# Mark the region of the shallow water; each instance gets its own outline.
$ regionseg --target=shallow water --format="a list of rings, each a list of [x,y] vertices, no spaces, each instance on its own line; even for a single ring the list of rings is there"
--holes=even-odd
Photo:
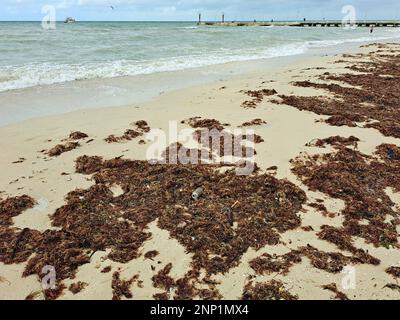
[[[164,71],[171,71],[235,61],[242,61],[300,54],[314,48],[338,45],[349,42],[360,42],[374,40],[381,40],[400,37],[400,30],[396,28],[379,28],[371,35],[368,28],[358,28],[352,31],[341,28],[250,27],[238,27],[198,26],[194,23],[186,22],[80,22],[73,24],[58,23],[56,30],[43,30],[40,22],[0,22],[0,91],[64,82],[81,79],[107,78],[130,75],[149,74]]]

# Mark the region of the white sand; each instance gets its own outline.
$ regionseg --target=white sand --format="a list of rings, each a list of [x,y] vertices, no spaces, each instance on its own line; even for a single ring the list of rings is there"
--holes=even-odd
[[[245,109],[240,107],[241,103],[249,98],[239,91],[246,89],[273,88],[281,94],[320,94],[314,90],[290,86],[290,81],[308,79],[319,73],[344,71],[339,64],[331,64],[336,58],[331,56],[303,58],[275,69],[260,69],[226,80],[200,85],[165,93],[147,103],[138,103],[133,106],[80,110],[65,114],[24,121],[0,128],[0,166],[0,197],[28,194],[40,202],[39,206],[27,211],[14,219],[15,226],[21,228],[28,227],[43,231],[52,227],[49,216],[64,203],[64,195],[77,188],[86,188],[94,183],[89,177],[74,173],[74,160],[81,155],[99,155],[109,159],[121,155],[129,159],[145,159],[146,145],[139,145],[137,139],[124,143],[107,144],[103,139],[111,134],[121,134],[134,122],[142,119],[147,121],[151,128],[160,128],[168,132],[168,120],[179,121],[195,116],[213,118],[236,127],[244,122],[257,118],[267,121],[266,125],[254,127],[258,135],[262,136],[266,142],[256,145],[256,162],[263,169],[273,166],[278,166],[277,177],[287,179],[305,190],[309,199],[322,198],[330,211],[339,212],[343,207],[342,201],[330,198],[323,194],[311,192],[292,174],[290,161],[302,152],[321,153],[321,149],[305,147],[307,143],[316,138],[324,138],[336,135],[346,136],[353,135],[360,138],[359,151],[370,155],[378,144],[385,143],[400,144],[400,139],[385,137],[375,129],[335,127],[314,120],[324,118],[310,112],[303,112],[291,107],[272,104],[267,97],[256,109]],[[144,288],[132,287],[134,299],[151,299],[153,294],[161,291],[152,287],[151,276],[168,263],[173,262],[172,276],[181,277],[189,268],[191,258],[177,241],[169,238],[168,232],[159,229],[154,222],[149,227],[154,236],[145,243],[141,251],[158,250],[161,254],[155,259],[162,264],[155,263],[142,257],[126,264],[121,264],[102,259],[107,253],[97,252],[90,263],[79,268],[76,279],[65,281],[66,286],[79,280],[89,283],[88,287],[75,296],[66,289],[62,299],[108,299],[112,298],[111,281],[112,273],[100,273],[103,267],[111,265],[114,271],[121,267],[121,278],[128,278],[139,272]],[[250,250],[243,256],[241,264],[226,274],[215,277],[222,282],[218,287],[225,299],[236,299],[241,296],[246,277],[255,273],[248,265],[249,260],[264,253],[285,253],[300,246],[310,244],[322,250],[339,251],[333,245],[318,239],[316,235],[321,225],[325,224],[337,226],[341,224],[340,218],[327,218],[307,206],[308,211],[300,214],[304,226],[312,225],[314,232],[306,232],[300,229],[287,232],[282,237],[288,245],[268,246],[256,252]],[[382,288],[386,283],[394,281],[383,270],[400,262],[400,251],[393,249],[376,248],[357,240],[357,245],[361,248],[368,249],[370,254],[382,260],[380,266],[360,265],[355,266],[357,274],[356,290],[344,291],[352,299],[375,299],[398,298],[398,292]],[[305,258],[303,263],[293,267],[287,276],[274,275],[257,278],[263,282],[271,278],[282,280],[291,293],[298,294],[300,299],[332,299],[332,293],[321,289],[321,285],[336,282],[339,289],[343,275],[339,274],[334,275],[312,267]],[[40,284],[36,276],[21,278],[24,265],[0,265],[0,299],[23,299],[32,292],[41,291]],[[86,133],[95,141],[50,160],[38,151],[51,148],[77,129]],[[389,190],[392,199],[400,206],[399,195]],[[11,164],[21,157],[28,159],[22,163]],[[328,70],[305,70],[314,67],[324,67]],[[151,264],[156,264],[156,271],[151,271]],[[62,177],[62,171],[70,174]],[[181,129],[188,126],[179,124]]]

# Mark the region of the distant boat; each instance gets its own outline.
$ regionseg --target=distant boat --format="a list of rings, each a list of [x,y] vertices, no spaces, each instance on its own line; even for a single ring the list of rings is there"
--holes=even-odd
[[[77,21],[75,19],[71,17],[67,17],[64,22],[65,23],[74,23]]]

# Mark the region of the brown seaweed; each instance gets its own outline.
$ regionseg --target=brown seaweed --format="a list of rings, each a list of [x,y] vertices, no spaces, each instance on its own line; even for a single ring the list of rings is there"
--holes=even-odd
[[[109,143],[116,143],[130,141],[142,136],[150,131],[150,127],[148,126],[147,122],[143,120],[139,120],[133,124],[137,128],[135,130],[133,129],[127,129],[122,136],[110,135],[106,138],[104,140]]]
[[[145,253],[144,257],[147,259],[153,260],[155,257],[159,255],[159,252],[155,250],[151,250],[153,251],[149,251]]]
[[[113,295],[112,299],[115,300],[121,300],[122,296],[130,300],[133,296],[131,291],[131,287],[133,283],[137,281],[139,276],[138,275],[134,275],[133,277],[128,280],[122,280],[120,277],[120,273],[117,271],[113,273],[112,284],[111,284],[113,291]]]
[[[335,81],[346,84],[346,86],[334,83],[317,83],[309,81],[303,81],[295,82],[294,85],[304,87],[309,87],[327,91],[334,95],[331,97],[305,97],[281,95],[281,103],[292,106],[300,110],[304,110],[311,111],[317,114],[331,116],[326,122],[332,125],[339,125],[356,126],[358,122],[365,122],[364,127],[377,129],[386,136],[400,137],[400,115],[398,102],[400,98],[400,85],[398,81],[400,74],[400,56],[398,53],[393,55],[384,55],[373,53],[359,56],[369,58],[368,62],[362,64],[362,67],[353,67],[354,71],[363,72],[356,74],[348,74],[320,76],[321,80]]]
[[[79,147],[81,145],[77,142],[67,142],[63,144],[59,144],[47,151],[47,154],[52,157],[55,157],[60,155],[66,152],[68,152],[75,149]]]
[[[331,284],[324,285],[321,287],[325,290],[328,290],[334,293],[335,293],[335,299],[342,300],[349,300],[349,299],[346,294],[345,294],[337,289],[337,285],[335,283],[331,283]]]
[[[153,285],[155,288],[164,289],[168,291],[173,287],[175,286],[175,281],[169,274],[172,268],[172,263],[169,263],[155,275],[152,277]]]
[[[267,122],[259,118],[257,118],[250,121],[246,122],[245,122],[240,126],[242,127],[257,126],[262,125],[267,123]]]
[[[254,284],[251,281],[245,285],[242,296],[242,300],[298,300],[298,295],[293,295],[285,289],[284,285],[281,281],[275,280],[270,281],[265,283],[258,283]]]
[[[89,285],[86,283],[81,281],[77,281],[79,282],[73,283],[69,286],[69,291],[71,291],[74,295],[77,294],[86,288]]]
[[[259,90],[256,90],[240,91],[253,98],[254,99],[247,101],[243,102],[241,106],[244,108],[255,108],[263,101],[264,97],[269,96],[271,96],[277,94],[277,91],[273,89],[263,89]]]
[[[73,132],[69,135],[69,139],[74,140],[79,140],[87,138],[88,136],[87,134],[79,131],[74,131],[76,132]]]
[[[364,238],[367,242],[372,243],[376,246],[398,246],[396,229],[393,224],[385,222],[386,217],[397,217],[399,213],[394,209],[394,204],[384,191],[388,186],[400,191],[400,175],[396,161],[385,158],[386,152],[382,154],[383,146],[378,147],[375,156],[368,156],[343,146],[332,153],[323,155],[309,156],[305,158],[299,158],[295,161],[293,170],[311,190],[323,192],[334,198],[342,199],[345,203],[346,207],[341,213],[344,217],[343,230],[337,230],[326,226],[320,236],[335,243],[340,247],[353,252],[355,249],[350,246],[350,237],[356,236]],[[368,223],[360,224],[361,219]]]
[[[388,268],[384,271],[387,273],[391,275],[395,278],[400,278],[400,267],[392,266]]]

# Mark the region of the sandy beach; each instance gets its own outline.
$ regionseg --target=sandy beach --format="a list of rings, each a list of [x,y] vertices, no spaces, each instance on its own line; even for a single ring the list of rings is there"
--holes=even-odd
[[[65,106],[61,92],[45,86],[40,89],[43,94],[41,101],[30,98],[39,96],[35,87],[0,94],[6,105],[20,105],[19,116],[12,119],[8,108],[5,123],[0,128],[0,215],[6,222],[0,225],[0,299],[184,299],[399,299],[400,252],[398,246],[400,195],[399,158],[400,133],[393,102],[399,96],[391,79],[398,79],[400,44],[355,45],[342,49],[328,49],[301,56],[281,58],[281,62],[244,62],[238,72],[230,72],[230,64],[187,71],[181,84],[171,83],[168,73],[143,78],[143,95],[133,104],[111,108],[94,102],[92,109],[79,105],[79,89],[72,98],[76,108],[60,114],[51,109],[52,95]],[[254,144],[255,162],[260,170],[249,176],[241,177],[207,168],[179,168],[183,165],[160,165],[157,172],[147,163],[146,153],[151,143],[146,135],[150,129],[160,129],[168,135],[171,121],[177,122],[178,130],[203,128],[199,119],[212,119],[226,130],[253,129],[262,140]],[[56,266],[56,289],[43,290],[41,270],[44,265]],[[43,113],[29,115],[23,120],[26,104],[39,105],[44,101]],[[205,192],[197,203],[189,198],[200,180]],[[86,82],[86,95],[96,95],[97,81]],[[393,96],[385,90],[379,100],[374,89],[392,86]],[[233,223],[224,222],[225,207],[232,211]],[[140,91],[140,78],[125,88]],[[149,91],[153,81],[157,81],[157,90]],[[102,89],[97,89],[97,101],[102,99]],[[115,79],[103,85],[112,85],[124,79]],[[382,77],[373,77],[375,70],[380,70]],[[75,234],[87,233],[87,240]],[[201,242],[202,230],[208,230]],[[354,77],[371,74],[370,78]],[[339,136],[347,139],[326,139]],[[74,137],[73,132],[85,133]],[[350,280],[350,287],[342,286]]]

